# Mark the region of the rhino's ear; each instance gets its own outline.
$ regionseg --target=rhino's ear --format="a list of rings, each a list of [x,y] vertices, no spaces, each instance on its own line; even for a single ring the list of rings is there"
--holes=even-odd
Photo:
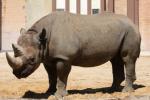
[[[20,34],[22,34],[26,33],[26,30],[23,28],[20,29]]]
[[[46,38],[46,29],[44,28],[43,27],[42,31],[39,36],[40,40],[42,40]]]

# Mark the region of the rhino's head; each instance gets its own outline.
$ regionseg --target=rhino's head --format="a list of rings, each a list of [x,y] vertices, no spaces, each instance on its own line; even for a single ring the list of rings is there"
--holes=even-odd
[[[18,78],[24,78],[28,76],[32,73],[37,69],[41,62],[40,56],[39,55],[40,51],[39,46],[40,42],[39,41],[39,36],[36,32],[32,31],[26,31],[23,29],[20,30],[21,34],[18,40],[17,45],[12,44],[12,46],[14,53],[14,57],[11,57],[6,51],[6,56],[8,63],[12,68],[13,70],[13,74]]]

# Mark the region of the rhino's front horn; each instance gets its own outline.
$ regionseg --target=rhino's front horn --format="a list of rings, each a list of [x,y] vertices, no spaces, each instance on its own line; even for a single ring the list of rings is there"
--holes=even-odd
[[[14,44],[12,44],[12,47],[14,52],[14,56],[17,57],[24,55],[23,54],[21,50],[20,51],[20,47]]]
[[[23,62],[21,58],[19,57],[15,57],[17,58],[11,57],[6,51],[6,57],[9,65],[15,70],[15,69],[19,69],[23,64]]]

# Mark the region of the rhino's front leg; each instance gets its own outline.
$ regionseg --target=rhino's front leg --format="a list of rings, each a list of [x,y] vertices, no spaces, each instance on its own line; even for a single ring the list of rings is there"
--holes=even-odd
[[[56,62],[57,74],[57,87],[56,85],[57,89],[57,90],[55,94],[56,98],[61,98],[67,95],[66,87],[67,83],[68,76],[71,69],[71,66],[67,61],[59,60]]]
[[[44,64],[44,66],[48,74],[49,82],[49,87],[47,91],[45,92],[49,94],[54,94],[56,91],[57,75],[57,72],[55,64]]]

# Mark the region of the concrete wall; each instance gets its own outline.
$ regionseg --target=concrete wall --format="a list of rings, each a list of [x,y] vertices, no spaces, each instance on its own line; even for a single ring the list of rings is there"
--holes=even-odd
[[[26,16],[25,9],[25,0],[2,0],[2,50],[6,50],[10,49],[11,45],[11,43],[15,43],[16,42],[16,38],[18,38],[19,34],[19,32],[20,28],[25,26],[25,20],[26,22],[25,17]]]
[[[23,27],[27,29],[36,21],[42,17],[46,15],[52,11],[51,8],[51,0],[2,0],[2,50],[9,50],[11,49],[11,45],[12,43],[16,43],[16,41],[20,33],[20,28]]]
[[[142,51],[150,51],[150,12],[149,14],[150,6],[150,0],[139,0],[139,5],[140,3],[139,10],[139,24],[140,30],[142,37]]]
[[[26,22],[26,28],[28,28],[39,19],[44,16],[51,12],[52,10],[52,6],[51,8],[52,1],[50,0],[26,0],[26,13],[27,11],[26,15],[27,13],[26,19],[27,17]]]
[[[115,0],[115,13],[120,14],[127,15],[127,0]]]
[[[142,43],[141,47],[142,51],[147,52],[147,51],[150,52],[150,15],[149,11],[150,7],[150,0],[139,0],[139,26],[142,37]],[[122,14],[127,15],[127,5],[126,7],[127,3],[127,0],[115,0],[115,12],[119,14]]]

